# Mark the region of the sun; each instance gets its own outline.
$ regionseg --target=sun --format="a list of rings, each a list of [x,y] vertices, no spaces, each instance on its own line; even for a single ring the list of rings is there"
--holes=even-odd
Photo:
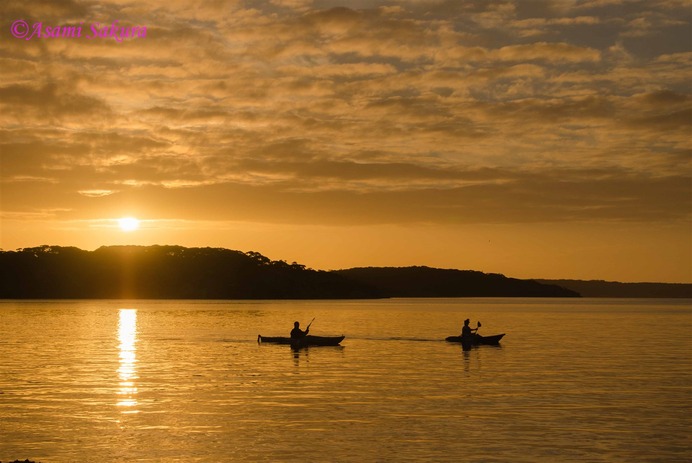
[[[131,232],[139,229],[140,222],[137,218],[131,217],[126,217],[118,219],[118,223],[121,230],[127,232]]]

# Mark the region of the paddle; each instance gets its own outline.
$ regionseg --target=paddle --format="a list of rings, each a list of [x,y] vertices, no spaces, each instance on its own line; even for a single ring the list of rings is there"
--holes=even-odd
[[[307,326],[306,330],[306,334],[308,332],[311,325],[313,323],[315,319],[315,316]]]

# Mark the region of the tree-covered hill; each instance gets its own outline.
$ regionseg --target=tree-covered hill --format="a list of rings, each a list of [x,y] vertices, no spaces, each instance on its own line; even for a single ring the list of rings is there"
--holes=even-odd
[[[85,251],[74,247],[43,246],[15,251],[0,251],[0,298],[143,298],[188,299],[293,299],[372,298],[381,297],[380,293],[372,288],[334,273],[308,269],[301,265],[271,260],[256,252],[243,252],[218,248],[189,248],[178,246],[116,246],[102,247],[94,251]]]
[[[347,299],[393,297],[578,297],[578,293],[557,286],[473,271],[448,270],[425,267],[390,268],[359,268],[335,271],[316,271],[299,264],[272,260],[256,252],[244,252],[220,248],[188,248],[180,246],[106,246],[90,252],[73,247],[41,246],[13,251],[0,251],[0,298],[37,299],[88,298],[197,299]]]

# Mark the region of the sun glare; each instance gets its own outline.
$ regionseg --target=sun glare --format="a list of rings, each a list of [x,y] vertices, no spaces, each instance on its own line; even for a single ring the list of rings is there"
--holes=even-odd
[[[126,232],[130,232],[139,229],[140,223],[138,219],[131,217],[126,217],[118,220],[119,227]]]

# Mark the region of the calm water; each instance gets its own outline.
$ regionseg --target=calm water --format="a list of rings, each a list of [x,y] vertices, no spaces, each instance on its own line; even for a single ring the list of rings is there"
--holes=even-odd
[[[692,306],[688,300],[395,299],[378,301],[316,302],[100,301],[0,302],[0,461],[29,458],[46,463],[80,461],[103,462],[381,461],[548,462],[688,462],[692,460]],[[346,334],[342,347],[311,348],[294,353],[289,347],[256,343],[257,335],[287,335],[295,319],[307,322],[314,317],[313,334]],[[482,321],[481,334],[507,333],[500,347],[483,346],[468,352],[441,339],[459,332],[465,318]]]

